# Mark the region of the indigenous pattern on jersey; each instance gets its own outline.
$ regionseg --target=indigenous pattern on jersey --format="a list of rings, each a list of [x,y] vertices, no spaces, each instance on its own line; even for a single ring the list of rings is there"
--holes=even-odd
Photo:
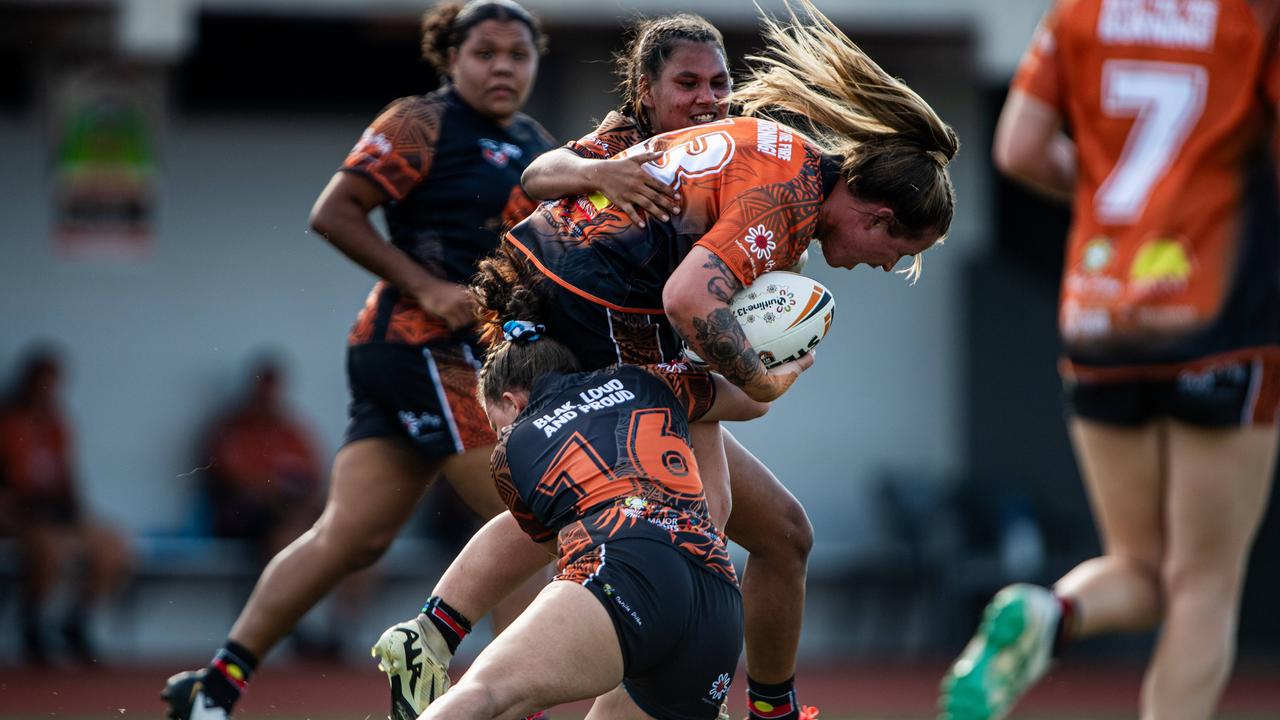
[[[469,107],[450,86],[427,95],[399,99],[390,104],[365,131],[344,162],[341,170],[361,175],[381,187],[387,195],[385,214],[392,242],[434,275],[456,283],[469,282],[478,259],[494,251],[503,231],[528,215],[537,205],[521,190],[520,175],[535,157],[553,146],[551,136],[532,119],[521,114],[505,127]],[[350,334],[351,344],[385,341],[418,344],[449,337],[445,324],[387,282],[378,282]]]
[[[501,436],[491,464],[499,493],[523,529],[538,543],[558,537],[560,580],[583,581],[598,567],[602,543],[619,538],[645,538],[675,546],[696,564],[730,583],[737,581],[721,535],[708,518],[703,489],[689,441],[688,421],[701,417],[710,407],[689,400],[707,396],[706,392],[688,392],[680,387],[687,382],[708,382],[707,375],[623,365],[587,373],[547,376],[536,382],[528,406]]]
[[[1275,178],[1269,150],[1273,109],[1280,98],[1280,76],[1273,32],[1277,3],[1239,0],[1061,0],[1046,17],[1018,71],[1013,86],[1057,109],[1071,130],[1078,152],[1078,177],[1058,322],[1068,352],[1067,371],[1083,378],[1172,376],[1187,361],[1241,349],[1274,348],[1280,340],[1280,293],[1276,269],[1280,261]]]
[[[634,118],[612,110],[593,132],[576,141],[571,141],[564,146],[585,159],[609,159],[646,139],[645,135]]]
[[[762,273],[794,264],[813,238],[824,193],[819,151],[790,127],[754,118],[732,118],[655,136],[613,157],[646,152],[663,152],[664,156],[644,168],[680,192],[683,211],[664,223],[653,218],[642,228],[600,194],[543,203],[530,217],[508,232],[508,239],[557,284],[587,300],[622,313],[662,314],[661,291],[667,279],[695,244],[717,255],[745,286]]]

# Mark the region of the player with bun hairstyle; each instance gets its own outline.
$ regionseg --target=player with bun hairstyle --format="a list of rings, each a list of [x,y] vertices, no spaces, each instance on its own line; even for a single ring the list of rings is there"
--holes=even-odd
[[[224,718],[231,713],[258,662],[344,577],[373,563],[385,552],[430,485],[442,473],[471,508],[486,519],[506,510],[489,477],[487,465],[496,439],[474,395],[482,349],[473,330],[475,303],[466,286],[480,258],[497,248],[500,230],[523,217],[534,205],[519,186],[519,175],[534,157],[552,146],[551,138],[535,121],[519,112],[533,85],[544,40],[538,21],[512,0],[475,0],[439,5],[424,14],[422,51],[445,81],[436,92],[392,101],[366,130],[314,205],[311,227],[351,259],[380,278],[349,335],[347,366],[351,396],[349,429],[334,462],[328,501],[318,523],[270,561],[224,644],[206,669],[174,675],[161,693],[174,720]],[[440,653],[449,653],[470,627],[450,619],[449,605],[440,600],[433,616],[441,624]],[[532,592],[507,601],[495,619],[499,627],[517,615]],[[368,215],[383,206],[391,242],[379,235]],[[537,547],[526,552],[546,563]]]
[[[600,696],[587,717],[626,720],[634,718],[717,718],[733,677],[742,644],[742,606],[734,572],[721,534],[711,522],[688,437],[688,422],[699,418],[744,419],[759,415],[759,405],[721,379],[675,367],[618,365],[583,373],[572,350],[546,335],[545,323],[553,310],[539,285],[547,280],[531,274],[529,286],[507,274],[510,262],[485,260],[475,281],[490,336],[501,337],[488,354],[480,378],[480,399],[500,438],[492,463],[493,477],[513,519],[527,536],[559,558],[557,575],[519,619],[484,650],[454,688],[428,706],[422,719],[517,718],[556,704]],[[701,386],[713,381],[722,385],[718,393]]]
[[[1058,318],[1065,356],[1060,362],[1071,437],[1104,552],[1076,566],[1049,588],[1020,583],[1001,590],[988,605],[976,634],[943,680],[940,707],[947,720],[986,720],[1003,717],[1073,638],[1160,628],[1142,685],[1139,716],[1145,720],[1202,720],[1212,717],[1234,662],[1238,615],[1248,558],[1273,482],[1280,400],[1280,238],[1274,156],[1276,107],[1280,106],[1280,1],[1201,0],[1161,3],[1061,0],[1049,11],[1023,59],[1000,117],[993,146],[994,161],[1003,172],[1043,193],[1072,201],[1073,217],[1067,245]]]

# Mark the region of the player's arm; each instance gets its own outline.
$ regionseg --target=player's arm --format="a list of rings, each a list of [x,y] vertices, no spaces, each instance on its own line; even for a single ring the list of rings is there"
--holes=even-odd
[[[559,148],[537,157],[522,174],[521,183],[529,195],[539,201],[594,193],[598,192],[628,214],[637,225],[643,227],[645,213],[666,221],[672,213],[679,213],[679,198],[674,190],[642,168],[643,164],[659,158],[661,153],[647,152],[623,158],[598,159],[581,157],[568,148]]]
[[[1022,90],[1015,89],[1010,92],[999,119],[993,145],[993,159],[996,166],[1005,174],[1046,195],[1066,201],[1070,200],[1075,187],[1077,172],[1076,149],[1074,143],[1063,131],[1061,114],[1052,106]]]
[[[813,359],[807,356],[767,371],[728,306],[733,294],[742,287],[742,283],[717,255],[702,246],[695,246],[671,275],[663,289],[663,302],[666,315],[691,348],[717,372],[755,401],[770,402],[781,396],[794,382],[802,371],[812,365]]]
[[[362,175],[340,171],[333,176],[314,204],[310,217],[310,226],[354,262],[413,296],[426,310],[443,318],[452,330],[474,323],[474,302],[465,287],[434,276],[403,251],[385,241],[369,219],[369,212],[389,200],[386,191]]]

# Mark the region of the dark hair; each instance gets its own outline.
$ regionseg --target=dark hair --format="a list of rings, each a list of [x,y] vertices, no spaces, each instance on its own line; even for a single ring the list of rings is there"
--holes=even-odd
[[[713,44],[723,55],[727,55],[720,31],[703,17],[692,13],[677,13],[656,18],[638,20],[627,31],[627,42],[623,49],[614,56],[615,71],[622,100],[619,112],[634,118],[645,135],[652,135],[653,131],[641,101],[641,78],[646,75],[653,83],[661,73],[673,49],[680,43],[685,42]]]
[[[424,13],[422,20],[422,36],[421,45],[422,57],[432,65],[440,76],[447,76],[448,50],[460,46],[466,39],[472,28],[486,20],[515,21],[522,23],[528,28],[539,54],[545,54],[547,47],[547,41],[538,19],[513,0],[472,0],[464,5],[456,2],[441,3]]]
[[[543,284],[546,280],[520,251],[504,240],[496,253],[480,261],[477,273],[472,279],[471,290],[480,305],[481,337],[491,345],[480,373],[477,392],[482,406],[488,402],[500,400],[504,392],[515,390],[530,391],[538,378],[553,372],[574,372],[580,369],[579,361],[568,347],[544,333],[536,341],[506,340],[501,326],[508,320],[520,320],[544,325],[549,310],[550,300]]]
[[[42,343],[25,350],[8,395],[3,402],[19,405],[28,405],[36,396],[41,384],[50,373],[56,376],[61,374],[62,362],[62,353],[55,345]]]
[[[894,210],[898,235],[916,235],[932,230],[945,237],[954,212],[955,192],[946,167],[960,147],[957,135],[916,91],[887,73],[807,0],[797,0],[804,12],[802,18],[786,0],[790,20],[786,24],[768,16],[763,19],[768,46],[763,53],[746,58],[753,63],[751,80],[735,92],[734,99],[748,115],[784,114],[787,120],[798,117],[824,152],[843,158],[842,173],[851,191],[859,198],[883,202]],[[913,266],[913,274],[918,277],[919,263]]]

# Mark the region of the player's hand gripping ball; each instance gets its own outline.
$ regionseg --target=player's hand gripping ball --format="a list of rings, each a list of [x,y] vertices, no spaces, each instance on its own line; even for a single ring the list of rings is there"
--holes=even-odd
[[[805,355],[818,345],[830,329],[835,309],[834,298],[828,289],[813,279],[793,272],[775,271],[761,274],[751,286],[739,290],[730,301],[730,309],[766,368],[772,368]],[[685,352],[693,362],[704,363],[690,349]]]

